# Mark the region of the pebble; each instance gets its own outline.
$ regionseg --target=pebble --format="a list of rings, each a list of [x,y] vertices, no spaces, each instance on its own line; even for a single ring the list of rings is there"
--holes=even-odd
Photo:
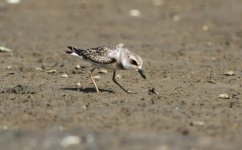
[[[234,76],[235,75],[234,71],[227,71],[229,72],[225,72],[224,75],[229,76]]]
[[[71,136],[67,136],[62,139],[60,143],[61,146],[66,148],[67,147],[68,147],[72,145],[80,144],[81,140],[79,136],[69,135]]]
[[[220,94],[218,97],[222,99],[229,99],[229,95],[227,94]]]
[[[17,4],[22,1],[20,0],[7,0],[7,3],[13,4]]]
[[[102,78],[99,76],[94,76],[93,79],[100,80]]]
[[[12,66],[7,66],[7,69],[12,69]]]
[[[8,48],[1,46],[0,47],[0,52],[12,52],[12,50]]]
[[[153,5],[155,6],[159,6],[163,4],[163,0],[153,0]]]
[[[76,69],[80,69],[81,67],[81,66],[77,64],[75,67]]]
[[[56,73],[58,71],[56,70],[51,70],[47,71],[47,73]]]
[[[76,83],[77,88],[78,87],[81,87],[81,83],[77,82],[79,83]]]
[[[139,10],[135,9],[133,9],[129,11],[129,15],[133,17],[137,17],[141,15],[139,14],[141,14]]]
[[[121,79],[123,77],[120,75],[116,75],[116,76],[117,79]]]
[[[39,67],[35,67],[35,70],[38,70],[43,71],[43,69]]]
[[[209,27],[207,25],[203,25],[202,28],[203,31],[208,31]]]
[[[61,75],[61,77],[66,78],[70,77],[65,73]]]
[[[8,130],[8,126],[6,125],[4,125],[3,128],[4,130]]]
[[[203,121],[193,121],[192,123],[195,125],[202,126],[205,124]]]
[[[101,69],[100,73],[103,74],[107,74],[109,72],[105,69]]]
[[[174,19],[172,20],[176,22],[180,20],[182,18],[178,15],[175,15],[175,17],[174,15],[172,19]]]

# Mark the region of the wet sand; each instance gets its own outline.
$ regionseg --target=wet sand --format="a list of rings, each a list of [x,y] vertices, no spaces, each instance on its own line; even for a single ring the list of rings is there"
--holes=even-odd
[[[23,0],[18,4],[9,4],[4,1],[0,1],[0,45],[9,48],[12,52],[0,52],[0,144],[3,149],[86,149],[90,150],[101,149],[163,149],[238,149],[242,147],[241,141],[242,137],[241,81],[242,53],[242,1],[238,0],[224,1],[213,0],[195,1],[191,0],[173,1],[164,0],[148,1],[117,1],[107,0],[98,2],[93,0],[87,1],[64,0],[40,1]],[[65,54],[66,46],[73,46],[85,48],[122,43],[131,50],[139,54],[144,59],[144,68],[148,79],[144,81],[136,71],[118,71],[117,74],[122,77],[117,80],[133,94],[126,94],[116,85],[112,81],[112,72],[100,73],[100,69],[93,73],[101,77],[97,82],[102,94],[97,94],[93,85],[89,79],[87,73],[91,66],[87,63]],[[73,135],[78,139],[74,145],[63,144],[63,139],[69,135]],[[129,11],[134,9],[140,10],[140,15],[136,17],[130,15]],[[68,74],[67,79],[60,76],[64,74]],[[227,71],[233,71],[233,74],[226,75]],[[53,73],[47,72],[51,70],[57,70]],[[77,87],[76,83],[80,83],[81,87]],[[223,98],[221,94],[229,96]],[[77,70],[76,65],[81,65]]]

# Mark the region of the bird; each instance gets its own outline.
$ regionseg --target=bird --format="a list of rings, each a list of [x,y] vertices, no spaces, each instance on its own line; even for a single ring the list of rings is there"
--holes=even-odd
[[[118,83],[116,79],[116,70],[129,70],[133,69],[137,71],[145,80],[146,76],[143,69],[143,61],[141,57],[135,53],[130,51],[130,50],[119,45],[108,45],[106,46],[101,46],[93,48],[82,49],[71,46],[67,46],[68,50],[66,52],[67,54],[78,57],[92,64],[92,69],[88,70],[89,77],[95,86],[96,92],[100,93],[100,91],[93,77],[93,71],[97,68],[104,68],[109,70],[113,70],[113,75],[112,79],[114,83],[118,85],[121,89],[127,93],[130,93],[130,91],[126,90],[123,86]]]

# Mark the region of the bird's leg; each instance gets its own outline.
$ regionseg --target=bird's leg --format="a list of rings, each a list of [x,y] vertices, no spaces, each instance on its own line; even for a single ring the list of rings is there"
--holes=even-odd
[[[94,68],[90,70],[89,71],[89,77],[92,81],[94,85],[97,92],[100,93],[99,89],[98,88],[94,79],[93,80],[92,72],[96,69]]]
[[[116,71],[114,69],[113,74],[113,78],[112,79],[115,84],[116,84],[123,90],[127,93],[130,93],[130,91],[128,91],[125,89],[117,82],[115,76],[116,78]]]

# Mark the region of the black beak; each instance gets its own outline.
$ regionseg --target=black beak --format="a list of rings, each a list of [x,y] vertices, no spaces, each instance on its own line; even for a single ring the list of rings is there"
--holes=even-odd
[[[146,77],[144,73],[143,69],[138,69],[138,71],[143,78],[146,79]]]

